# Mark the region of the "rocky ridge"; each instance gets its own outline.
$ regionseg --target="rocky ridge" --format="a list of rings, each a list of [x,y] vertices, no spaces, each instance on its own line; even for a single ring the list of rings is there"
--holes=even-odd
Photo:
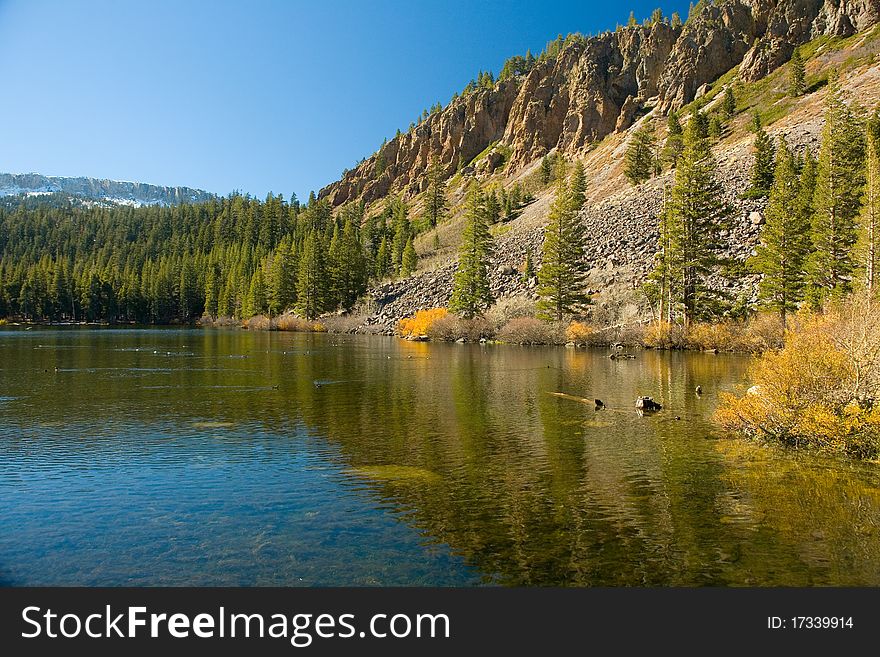
[[[46,176],[34,173],[22,174],[0,173],[0,196],[63,194],[82,199],[121,205],[176,205],[182,203],[195,203],[207,201],[215,197],[215,195],[202,190],[185,187],[168,187],[136,182],[117,181],[84,177],[66,177]]]
[[[498,154],[487,172],[504,165],[505,172],[519,169],[552,150],[577,156],[610,133],[627,129],[641,115],[657,107],[662,114],[692,101],[702,87],[739,64],[742,81],[759,80],[788,59],[795,46],[820,36],[850,36],[880,20],[880,0],[718,0],[713,3],[699,3],[700,10],[681,27],[662,22],[625,28],[586,39],[572,39],[556,57],[537,63],[528,74],[462,95],[409,131],[399,135],[336,182],[322,189],[319,195],[337,206],[360,198],[368,204],[396,192],[410,199],[426,187],[425,173],[430,161],[437,160],[449,176],[495,144]]]

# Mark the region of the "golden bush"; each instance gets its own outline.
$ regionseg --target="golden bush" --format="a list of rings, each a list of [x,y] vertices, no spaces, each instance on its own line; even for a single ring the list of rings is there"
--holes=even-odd
[[[862,458],[875,458],[880,450],[880,309],[868,300],[854,299],[820,315],[801,318],[796,328],[786,333],[786,348],[765,352],[753,365],[749,374],[756,385],[743,396],[724,394],[714,419],[724,431],[757,438],[776,440],[789,444],[810,446],[829,451],[843,451]]]
[[[586,344],[590,341],[595,332],[594,328],[590,325],[584,322],[572,321],[566,329],[565,334],[566,338],[569,342],[573,342],[577,344]]]
[[[404,337],[427,335],[432,325],[438,320],[446,316],[448,312],[446,308],[432,308],[434,309],[421,310],[417,311],[413,317],[401,319],[397,322],[396,330],[399,336]]]
[[[279,331],[302,332],[324,332],[328,329],[321,323],[316,321],[306,319],[290,314],[286,314],[278,317],[274,322],[274,328]]]

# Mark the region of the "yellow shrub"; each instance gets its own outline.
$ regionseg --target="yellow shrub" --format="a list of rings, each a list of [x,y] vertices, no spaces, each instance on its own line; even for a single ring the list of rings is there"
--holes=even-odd
[[[664,349],[683,348],[685,345],[685,339],[683,327],[663,321],[657,321],[650,324],[645,328],[643,340],[646,347],[658,349]]]
[[[302,332],[326,332],[326,326],[320,322],[308,320],[289,314],[285,314],[277,318],[274,322],[274,328],[279,331]]]
[[[880,311],[869,304],[859,310],[831,311],[824,315],[802,318],[796,329],[786,333],[786,346],[783,350],[765,352],[755,363],[749,374],[757,386],[744,396],[723,395],[714,419],[723,430],[753,437],[778,440],[788,444],[809,445],[823,450],[842,451],[861,457],[874,458],[880,451]]]
[[[583,322],[572,321],[566,329],[566,339],[570,342],[581,344],[588,343],[594,332],[593,327]]]
[[[444,308],[435,308],[426,310],[419,310],[412,318],[405,318],[398,321],[396,329],[398,334],[402,337],[419,336],[426,335],[434,322],[446,316],[449,312]]]

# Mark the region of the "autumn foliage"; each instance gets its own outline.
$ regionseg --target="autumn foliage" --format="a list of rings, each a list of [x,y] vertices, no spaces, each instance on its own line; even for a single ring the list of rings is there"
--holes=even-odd
[[[427,335],[429,330],[434,323],[448,314],[447,309],[443,308],[432,308],[434,309],[420,310],[411,318],[405,318],[398,321],[396,329],[398,334],[402,337],[418,336]]]
[[[755,384],[744,396],[724,394],[714,420],[727,432],[759,439],[775,440],[786,444],[846,453],[862,458],[876,458],[880,452],[880,304],[863,297],[839,305],[824,314],[802,318],[797,327],[787,333],[785,349],[765,352],[752,366],[751,377]]]

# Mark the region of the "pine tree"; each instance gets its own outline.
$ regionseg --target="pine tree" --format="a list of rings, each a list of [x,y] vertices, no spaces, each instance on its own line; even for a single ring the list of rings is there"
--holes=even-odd
[[[297,268],[296,257],[293,244],[282,242],[276,250],[273,258],[270,278],[268,286],[268,301],[269,309],[272,314],[281,314],[294,304],[296,296],[296,278]]]
[[[454,287],[448,308],[468,319],[480,314],[491,305],[493,299],[490,289],[488,275],[488,268],[493,249],[493,242],[485,215],[485,196],[474,182],[468,192],[466,219],[467,223],[463,232],[458,264],[454,278]]]
[[[528,283],[535,275],[534,270],[534,266],[531,252],[527,252],[523,268],[522,277],[523,282]]]
[[[362,241],[356,217],[350,216],[346,218],[341,237],[340,257],[345,271],[337,272],[336,277],[338,301],[346,311],[355,305],[357,300],[365,294],[369,277],[369,264]]]
[[[416,270],[418,259],[417,253],[414,247],[412,237],[410,237],[407,242],[402,258],[402,268],[401,270],[402,276],[407,277],[413,274]]]
[[[857,224],[864,178],[864,134],[853,112],[843,101],[836,77],[830,84],[818,162],[812,228],[813,252],[808,260],[809,300],[814,307],[818,307],[828,295],[845,294],[851,290],[855,263],[853,248],[857,240]]]
[[[728,85],[725,90],[721,108],[726,120],[730,120],[736,113],[736,100],[732,85]]]
[[[322,240],[315,230],[311,230],[305,239],[300,255],[297,279],[297,289],[296,312],[308,319],[313,319],[325,311],[327,302],[327,275]]]
[[[635,17],[634,12],[631,11],[631,12],[628,19],[627,26],[629,27],[633,27],[637,26],[637,22]]]
[[[710,119],[709,123],[708,134],[711,138],[716,139],[716,140],[721,138],[723,132],[723,128],[722,123],[720,118],[717,114],[713,114]]]
[[[198,314],[200,305],[199,296],[199,292],[197,288],[197,274],[191,259],[186,258],[181,267],[179,290],[179,317],[184,321],[188,321]]]
[[[375,264],[375,275],[376,279],[381,280],[388,276],[391,270],[391,250],[387,240],[387,236],[383,236],[377,254]]]
[[[399,274],[402,261],[403,250],[410,235],[410,225],[407,216],[407,211],[406,206],[403,200],[398,198],[392,203],[393,221],[393,227],[394,233],[391,248],[392,270],[395,275]]]
[[[213,319],[218,316],[218,308],[220,292],[219,267],[216,262],[210,262],[207,269],[205,283],[205,296],[204,313]]]
[[[664,146],[663,155],[663,160],[667,162],[671,167],[675,167],[683,148],[683,129],[679,120],[676,112],[673,111],[668,115],[667,122],[668,135]]]
[[[874,295],[880,288],[880,107],[870,118],[867,124],[866,145],[865,180],[864,197],[860,219],[865,287],[869,295]]]
[[[706,136],[698,122],[691,120],[688,124],[684,139],[684,148],[676,170],[675,181],[669,195],[668,212],[662,214],[662,230],[668,243],[668,248],[664,256],[663,275],[669,282],[670,289],[668,295],[677,308],[668,310],[671,317],[679,313],[686,328],[695,320],[710,319],[717,311],[717,293],[709,284],[710,275],[717,273],[722,260],[717,256],[720,243],[719,232],[727,223],[730,211],[723,199],[722,188],[715,175],[717,166]]]
[[[755,114],[757,121],[757,129],[753,147],[754,162],[751,174],[750,187],[746,195],[755,198],[767,196],[772,186],[775,167],[775,148],[772,140],[760,124],[759,115]]]
[[[783,328],[785,328],[787,314],[796,311],[803,296],[805,284],[805,262],[811,246],[809,235],[809,223],[799,208],[800,186],[795,158],[789,148],[784,138],[780,138],[774,179],[765,213],[765,222],[761,234],[761,242],[751,264],[762,276],[759,286],[759,300],[765,308],[779,312]]]
[[[655,265],[653,270],[649,275],[645,288],[649,301],[657,303],[657,320],[671,323],[673,310],[675,301],[673,295],[673,278],[677,276],[672,239],[673,230],[675,226],[672,208],[670,191],[667,185],[663,191],[663,200],[660,211],[657,216],[658,228],[658,250],[655,256]]]
[[[806,94],[805,71],[805,64],[800,51],[800,47],[795,47],[790,60],[789,85],[789,94],[793,97],[798,97]]]
[[[550,182],[552,175],[552,165],[548,156],[546,154],[542,159],[540,165],[540,178],[542,185],[546,185]]]
[[[538,294],[542,297],[538,305],[541,319],[560,322],[566,314],[579,314],[590,301],[585,289],[588,266],[585,253],[586,239],[586,229],[578,214],[585,201],[586,178],[583,166],[579,161],[575,166],[570,182],[566,180],[564,175],[558,175],[556,195],[550,210],[549,221],[545,228],[542,249],[542,264],[538,274]]]
[[[704,139],[708,137],[709,129],[709,118],[699,105],[696,105],[692,110],[689,118],[688,125],[691,129],[693,134],[701,139]]]
[[[261,266],[258,265],[251,277],[248,291],[245,300],[243,308],[243,317],[247,318],[262,314],[266,312],[267,303],[265,283]]]
[[[501,217],[501,207],[496,190],[492,189],[486,196],[485,202],[486,212],[486,217],[487,221],[490,225],[498,223]]]
[[[439,222],[443,220],[447,212],[446,189],[446,183],[438,159],[434,159],[429,166],[428,171],[428,185],[425,200],[425,213],[430,227],[436,227]]]
[[[648,126],[637,129],[630,140],[626,153],[624,173],[633,185],[637,185],[651,178],[654,173],[656,158],[654,133]]]

